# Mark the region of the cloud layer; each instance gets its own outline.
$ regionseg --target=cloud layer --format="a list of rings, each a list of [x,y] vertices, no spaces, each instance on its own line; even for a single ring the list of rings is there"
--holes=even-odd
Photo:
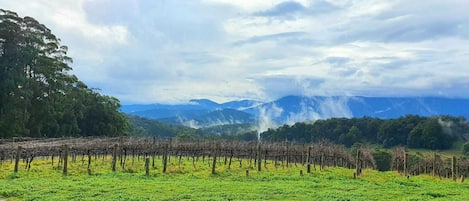
[[[32,16],[50,28],[69,48],[69,54],[74,60],[74,73],[91,87],[100,88],[103,93],[115,96],[125,103],[183,102],[195,98],[209,98],[221,102],[236,99],[268,100],[286,95],[300,95],[425,96],[469,97],[469,69],[469,23],[468,2],[460,0],[414,2],[408,1],[349,0],[344,1],[308,0],[295,1],[265,0],[234,1],[228,0],[160,1],[92,0],[56,0],[16,1],[0,0],[1,7],[15,11],[21,16]]]

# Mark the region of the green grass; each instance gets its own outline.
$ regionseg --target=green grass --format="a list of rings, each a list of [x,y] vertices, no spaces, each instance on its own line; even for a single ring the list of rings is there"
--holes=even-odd
[[[353,170],[329,167],[322,171],[316,170],[307,175],[305,166],[280,167],[276,168],[271,164],[260,172],[254,167],[249,167],[248,161],[244,160],[241,169],[238,161],[234,160],[232,167],[229,171],[221,159],[217,169],[217,174],[211,175],[211,161],[206,160],[203,164],[201,159],[193,166],[191,160],[183,159],[180,167],[174,157],[169,164],[168,173],[162,174],[161,159],[156,160],[157,166],[151,169],[150,177],[145,176],[143,161],[135,161],[134,165],[128,160],[128,166],[123,170],[119,167],[117,172],[111,172],[109,158],[99,159],[92,165],[93,175],[87,175],[86,164],[82,165],[80,158],[76,163],[70,163],[68,176],[62,176],[62,171],[51,165],[50,160],[35,159],[29,172],[25,170],[24,164],[21,164],[19,173],[13,174],[13,163],[7,162],[0,165],[0,200],[467,200],[469,196],[469,183],[454,182],[447,179],[441,179],[423,175],[407,178],[393,172],[379,172],[366,169],[358,179],[353,179]],[[247,168],[250,172],[249,178],[244,174]],[[304,176],[299,175],[300,170],[305,172]]]

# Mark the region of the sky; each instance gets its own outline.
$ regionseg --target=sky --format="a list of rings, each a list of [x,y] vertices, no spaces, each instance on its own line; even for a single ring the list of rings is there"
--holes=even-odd
[[[73,73],[90,87],[99,89],[101,93],[119,98],[123,104],[140,103],[181,103],[193,99],[207,98],[219,102],[247,99],[266,101],[289,95],[320,96],[416,96],[469,97],[469,0],[386,0],[301,0],[291,1],[269,0],[34,0],[0,0],[0,8],[11,10],[22,16],[31,16],[47,26],[69,49],[68,53],[73,59]]]

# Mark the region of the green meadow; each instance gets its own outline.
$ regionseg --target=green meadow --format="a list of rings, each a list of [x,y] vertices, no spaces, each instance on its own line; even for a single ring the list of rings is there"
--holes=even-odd
[[[306,173],[306,167],[299,164],[279,164],[276,168],[273,163],[268,163],[259,173],[254,165],[254,161],[250,164],[248,160],[244,160],[240,163],[236,158],[233,162],[229,170],[222,157],[218,160],[216,174],[211,173],[212,160],[199,160],[193,163],[191,159],[182,158],[181,162],[175,158],[170,159],[167,173],[162,173],[161,159],[155,157],[155,167],[150,163],[150,176],[146,176],[143,161],[135,159],[133,164],[128,158],[125,167],[118,166],[116,173],[111,171],[110,158],[93,158],[91,176],[87,172],[87,162],[78,157],[75,162],[69,161],[68,174],[63,176],[62,167],[57,167],[57,158],[53,166],[50,158],[33,160],[30,170],[26,170],[24,163],[20,163],[19,173],[13,173],[14,163],[5,160],[0,166],[0,200],[169,200],[345,200],[465,200],[469,199],[469,182],[455,182],[449,179],[433,177],[425,175],[405,177],[396,172],[381,172],[366,169],[357,179],[352,178],[354,170],[341,168],[327,167],[323,170],[313,169],[311,173]],[[302,170],[304,175],[299,175]]]

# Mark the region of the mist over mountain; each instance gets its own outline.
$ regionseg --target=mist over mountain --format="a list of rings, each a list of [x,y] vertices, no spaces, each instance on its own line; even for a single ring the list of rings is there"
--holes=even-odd
[[[187,126],[194,128],[208,127],[221,125],[242,124],[253,124],[256,120],[254,115],[238,110],[226,108],[224,109],[216,109],[207,113],[198,115],[191,114],[184,116],[181,115],[173,117],[167,118],[157,119],[160,121],[165,123],[174,124],[178,125],[179,124]]]
[[[272,122],[270,126],[277,126],[285,124],[293,124],[297,122],[312,121],[319,119],[325,119],[337,117],[345,117],[349,118],[358,117],[373,117],[385,119],[396,118],[410,114],[414,115],[425,116],[445,115],[469,117],[469,99],[433,97],[380,97],[340,96],[325,97],[321,96],[310,97],[300,96],[286,96],[279,99],[268,102],[262,102],[250,100],[233,101],[221,104],[207,99],[197,99],[191,100],[186,104],[168,105],[170,104],[126,105],[122,106],[121,110],[128,114],[149,118],[172,124],[189,126],[195,128],[223,125],[236,124],[250,124],[255,125],[259,124],[259,119],[266,118],[270,119]]]

